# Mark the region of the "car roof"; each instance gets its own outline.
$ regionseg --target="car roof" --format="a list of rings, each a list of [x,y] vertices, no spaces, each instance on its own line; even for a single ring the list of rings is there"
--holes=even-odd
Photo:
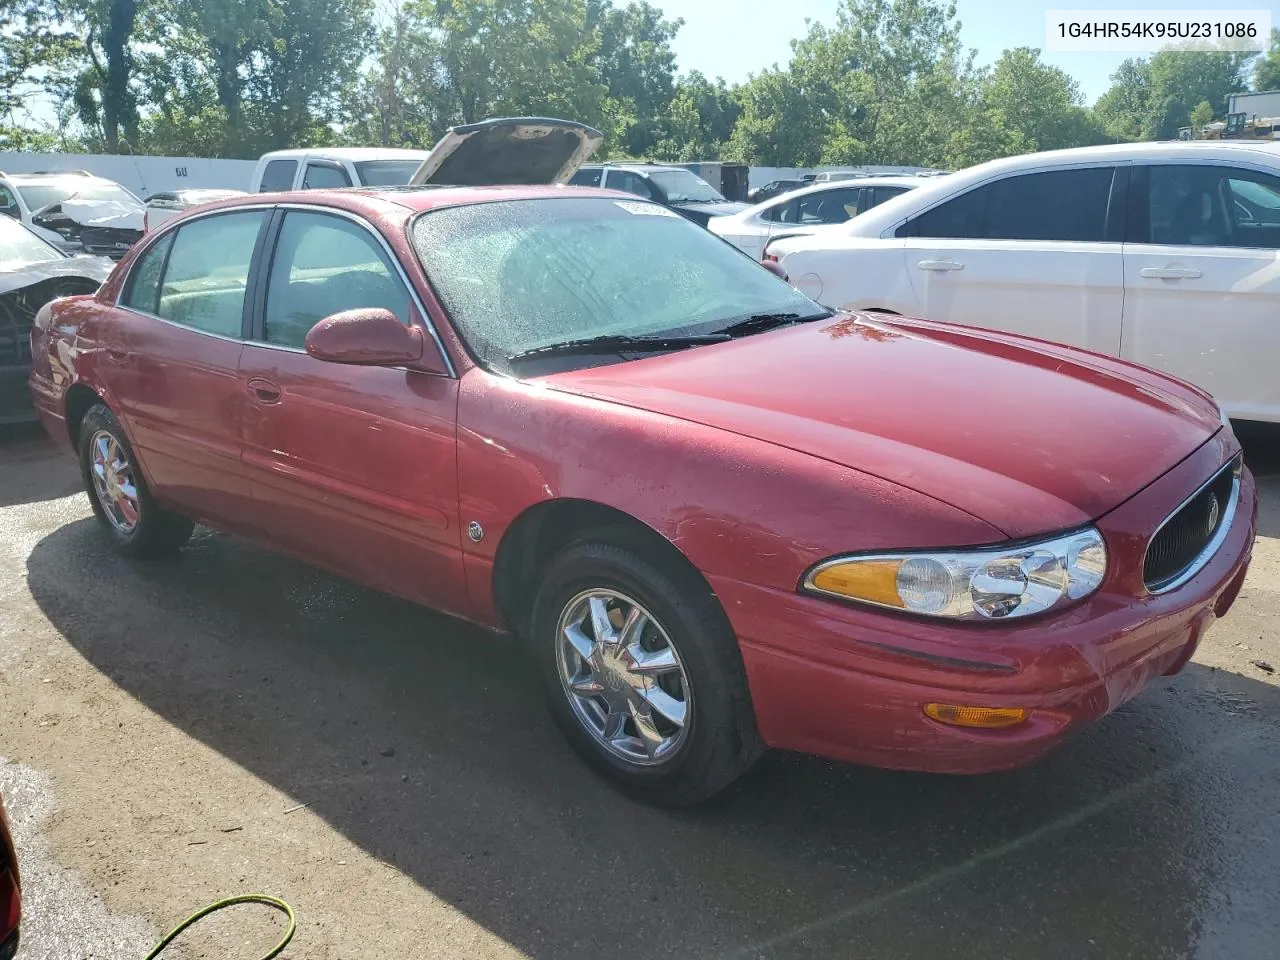
[[[259,157],[259,162],[281,159],[300,159],[304,157],[318,157],[356,161],[371,160],[423,159],[429,154],[430,150],[372,147],[326,147],[324,148],[293,148],[269,152]]]
[[[284,204],[316,206],[363,212],[371,216],[386,212],[389,206],[419,212],[445,207],[462,206],[510,200],[549,199],[569,197],[594,197],[625,200],[642,203],[647,202],[628,193],[595,187],[552,184],[548,185],[506,185],[455,187],[430,185],[395,187],[359,187],[246,194],[215,202],[204,209],[228,209],[239,206]]]
[[[905,218],[978,184],[1007,174],[1057,169],[1078,164],[1098,164],[1142,160],[1242,160],[1251,156],[1280,166],[1280,141],[1213,141],[1195,140],[1113,144],[1032,153],[993,160],[943,176],[915,178],[917,189],[887,202],[848,222],[848,235],[861,237],[876,236]]]

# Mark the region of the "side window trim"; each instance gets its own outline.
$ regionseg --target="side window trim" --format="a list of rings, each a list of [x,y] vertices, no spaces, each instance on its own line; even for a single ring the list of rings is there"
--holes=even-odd
[[[265,302],[271,267],[273,263],[284,217],[291,210],[332,216],[352,222],[372,236],[374,243],[392,265],[394,273],[407,292],[411,308],[436,346],[446,366],[450,378],[457,379],[458,375],[452,357],[446,347],[417,289],[409,277],[395,252],[382,234],[361,216],[338,208],[299,203],[279,204],[275,209],[275,216],[270,218],[270,244],[268,249],[265,230],[259,239],[262,246],[255,250],[254,270],[261,272],[254,295],[255,300],[249,339],[253,346],[299,353],[305,350],[267,343],[265,339]]]
[[[242,337],[247,341],[255,340],[264,326],[266,284],[265,280],[278,236],[282,212],[277,206],[270,209],[257,239],[250,264],[250,272],[247,280],[242,323]]]
[[[223,209],[185,220],[175,228],[163,230],[129,266],[129,273],[121,285],[113,306],[119,309],[127,310],[200,335],[235,342],[244,342],[247,338],[247,318],[254,277],[265,236],[272,222],[274,207],[254,204]],[[264,215],[250,260],[244,304],[242,308],[241,329],[239,337],[232,337],[190,326],[159,315],[159,299],[169,267],[170,257],[178,234],[187,226],[213,218],[247,212],[260,212]],[[155,304],[152,311],[144,311],[125,302],[126,298],[131,292],[135,274],[140,261],[159,244],[167,244],[157,283]]]
[[[1131,176],[1131,164],[1120,161],[1114,169],[1104,228],[1104,242],[1123,243],[1127,235],[1127,225],[1130,218],[1130,208],[1129,191]]]

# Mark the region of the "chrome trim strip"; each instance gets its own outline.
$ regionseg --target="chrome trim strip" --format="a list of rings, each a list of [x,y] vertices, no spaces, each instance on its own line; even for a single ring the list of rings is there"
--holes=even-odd
[[[291,209],[335,215],[356,223],[376,239],[391,262],[418,310],[421,321],[435,343],[451,378],[458,379],[456,368],[418,292],[385,237],[360,215],[336,207],[300,202],[282,202],[278,203],[246,203],[210,211],[181,221],[167,221],[148,244],[148,248],[156,243],[160,236],[172,229],[210,217],[236,212],[260,210]],[[112,306],[165,322],[184,330],[241,343],[293,350],[302,353],[306,351],[237,338],[229,338],[166,320],[161,317],[123,305],[119,301],[128,285],[129,275],[122,279],[115,301]],[[130,266],[130,274],[146,251],[142,250]],[[416,219],[415,215],[408,222],[409,230]]]
[[[1233,459],[1179,504],[1152,533],[1143,556],[1143,571],[1151,544],[1163,529],[1192,501],[1221,478],[1229,470],[1235,474],[1229,500],[1215,534],[1183,571],[1172,580],[1162,584],[1158,589],[1146,588],[1149,595],[1158,596],[1172,591],[1192,580],[1207,564],[1221,547],[1229,533],[1234,520],[1240,498],[1242,459],[1242,454],[1237,454]]]

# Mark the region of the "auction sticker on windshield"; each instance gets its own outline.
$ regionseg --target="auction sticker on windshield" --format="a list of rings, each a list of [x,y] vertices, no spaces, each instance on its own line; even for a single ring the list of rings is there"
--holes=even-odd
[[[635,215],[679,217],[679,214],[667,208],[654,204],[630,201],[615,201],[616,205],[626,211]]]

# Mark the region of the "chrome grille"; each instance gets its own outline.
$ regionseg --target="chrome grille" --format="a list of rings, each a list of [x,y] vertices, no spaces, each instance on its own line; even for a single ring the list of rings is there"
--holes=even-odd
[[[1216,536],[1225,529],[1234,514],[1240,460],[1239,455],[1167,518],[1152,538],[1148,546],[1144,563],[1144,582],[1150,592],[1157,593],[1171,589],[1187,579],[1206,563],[1217,545]]]

